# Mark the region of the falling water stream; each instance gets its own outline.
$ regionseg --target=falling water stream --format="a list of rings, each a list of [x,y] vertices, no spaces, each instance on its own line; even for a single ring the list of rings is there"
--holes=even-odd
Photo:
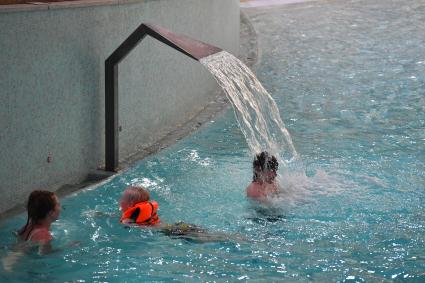
[[[0,221],[0,282],[319,282],[425,282],[425,130],[425,51],[425,0],[389,1],[348,0],[344,1],[311,1],[301,4],[251,10],[249,16],[257,32],[262,54],[261,62],[255,66],[255,72],[266,88],[272,93],[277,105],[248,68],[228,53],[221,52],[204,59],[202,63],[213,73],[233,104],[235,115],[230,111],[184,139],[156,154],[143,159],[127,171],[106,182],[61,199],[62,210],[60,219],[52,224],[53,247],[65,247],[69,242],[78,241],[78,246],[65,248],[48,256],[40,256],[34,253],[16,256],[14,230],[18,229],[27,221],[25,213]],[[159,213],[161,220],[166,223],[181,221],[198,225],[212,232],[243,236],[224,242],[197,243],[181,239],[174,239],[150,229],[126,228],[119,221],[118,202],[125,186],[142,185],[150,191],[151,198],[160,204]],[[251,153],[268,150],[279,157],[281,178],[284,194],[272,208],[259,207],[248,200],[244,192],[252,177]],[[302,158],[303,169],[299,175],[286,176],[281,168],[290,168]],[[291,132],[293,143],[280,115]]]
[[[307,177],[304,166],[300,157],[295,148],[290,134],[281,118],[278,106],[273,98],[250,69],[236,57],[226,51],[222,51],[201,59],[201,63],[211,72],[230,100],[238,125],[244,136],[251,153],[253,155],[265,150],[277,157],[279,161],[278,181],[280,185],[281,194],[271,200],[277,206],[304,201],[308,195],[335,192],[352,185],[342,180],[335,179],[323,171],[318,171],[315,176]]]
[[[266,150],[275,155],[286,165],[299,159],[298,154],[293,144],[291,137],[280,116],[279,110],[274,100],[249,68],[242,62],[234,56],[226,51],[222,51],[202,59],[201,62],[213,75],[228,97],[233,107],[239,126],[245,137],[249,148],[253,154]]]

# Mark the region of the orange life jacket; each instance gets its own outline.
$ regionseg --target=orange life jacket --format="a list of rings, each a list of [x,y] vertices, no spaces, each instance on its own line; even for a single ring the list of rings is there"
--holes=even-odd
[[[130,219],[134,220],[136,224],[143,225],[153,225],[159,222],[160,220],[157,214],[158,207],[158,203],[155,201],[146,201],[135,204],[134,206],[133,206],[127,209],[123,214],[120,220],[121,222],[125,219]],[[137,216],[133,216],[133,214],[135,214],[138,208],[139,212]]]

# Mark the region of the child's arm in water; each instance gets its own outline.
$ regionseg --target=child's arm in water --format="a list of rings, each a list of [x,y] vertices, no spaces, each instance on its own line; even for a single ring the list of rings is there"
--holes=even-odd
[[[135,224],[135,221],[134,220],[129,218],[124,218],[126,219],[122,219],[121,222],[123,224],[127,225],[131,224]]]
[[[66,244],[63,245],[58,247],[52,247],[52,242],[53,238],[49,231],[45,230],[46,231],[41,231],[32,236],[31,241],[35,243],[39,246],[38,251],[39,255],[44,255],[52,253],[60,252],[67,248],[79,245],[80,241],[71,241]]]
[[[39,229],[34,229],[27,237],[26,241],[30,243],[34,246],[38,246],[38,251],[40,255],[48,254],[52,252],[52,249],[51,242],[53,238],[49,230],[44,228],[37,228]]]
[[[66,248],[78,245],[80,241],[72,241],[65,245],[61,247],[53,248],[51,243],[53,239],[52,234],[43,232],[37,232],[32,238],[30,242],[24,241],[19,241],[11,246],[9,251],[6,256],[1,259],[4,271],[8,272],[12,272],[16,263],[24,256],[30,254],[34,247],[39,255],[46,255],[52,253],[59,252]],[[15,231],[13,233],[16,237],[19,234]]]

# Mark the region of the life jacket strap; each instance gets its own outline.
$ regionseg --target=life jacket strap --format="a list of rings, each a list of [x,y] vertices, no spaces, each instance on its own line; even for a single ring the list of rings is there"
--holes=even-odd
[[[149,224],[153,219],[153,218],[157,216],[157,214],[158,213],[154,212],[154,207],[152,203],[151,202],[147,202],[150,204],[151,208],[151,216],[141,224]]]

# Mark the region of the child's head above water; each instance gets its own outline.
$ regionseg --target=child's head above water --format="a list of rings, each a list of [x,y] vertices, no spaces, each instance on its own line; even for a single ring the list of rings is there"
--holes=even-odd
[[[50,217],[54,220],[58,219],[60,211],[58,198],[56,196],[53,192],[47,191],[36,190],[31,193],[28,200],[27,205],[28,218],[33,224],[37,224],[48,217]]]
[[[140,186],[131,186],[126,188],[121,198],[120,203],[121,210],[124,211],[138,203],[142,202],[149,201],[150,197],[150,195],[148,191],[144,188]]]
[[[261,181],[272,182],[275,178],[277,174],[278,166],[279,165],[277,160],[275,156],[271,155],[266,151],[263,151],[255,156],[254,158],[253,165],[253,180],[254,182]]]
[[[131,223],[135,223],[141,225],[153,225],[159,222],[160,220],[157,214],[158,207],[158,203],[155,201],[150,201],[150,197],[149,193],[145,188],[138,186],[131,186],[126,188],[120,200],[120,207],[123,213],[120,220],[121,222],[126,224]]]
[[[48,224],[58,219],[60,214],[60,204],[58,199],[56,195],[52,192],[48,191],[36,190],[31,193],[28,199],[27,206],[27,212],[28,216],[26,225],[18,232],[18,235],[22,236],[26,235],[25,240],[27,239],[30,233],[34,228],[35,226],[44,225]]]

